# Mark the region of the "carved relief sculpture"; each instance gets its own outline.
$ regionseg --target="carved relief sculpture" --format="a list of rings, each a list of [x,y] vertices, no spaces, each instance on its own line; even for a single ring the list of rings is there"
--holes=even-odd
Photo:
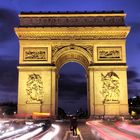
[[[32,27],[33,26],[38,27],[42,26],[49,27],[68,27],[75,26],[73,27],[87,26],[91,27],[100,26],[113,26],[111,25],[118,26],[116,25],[124,26],[124,20],[122,16],[105,16],[107,17],[102,16],[90,17],[92,16],[85,17],[81,16],[73,17],[72,16],[66,17],[55,17],[55,15],[52,17],[46,16],[42,18],[40,17],[21,17],[20,20],[20,25],[26,27],[28,24],[28,27]]]
[[[117,74],[113,72],[110,72],[105,75],[101,74],[101,80],[103,84],[102,86],[102,90],[101,93],[104,98],[103,102],[106,103],[119,103],[119,97],[120,93],[119,86],[119,78]]]
[[[116,48],[110,47],[99,47],[97,48],[98,54],[98,60],[101,61],[107,61],[105,60],[109,61],[116,60],[121,60],[121,47],[114,47]]]
[[[26,103],[42,103],[43,97],[43,86],[42,77],[38,74],[30,74],[28,78],[28,80],[26,84],[27,86],[26,93],[27,91],[27,99]]]
[[[71,44],[67,46],[57,46],[57,45],[52,48],[52,56],[53,56],[59,51],[63,49],[66,50],[74,49],[77,50],[81,50],[82,49],[86,51],[92,56],[93,54],[93,46],[88,45],[84,46],[78,46],[74,44]]]
[[[23,54],[24,52],[23,56],[25,57],[23,58],[25,62],[26,61],[45,61],[43,60],[47,61],[47,48],[24,48]]]

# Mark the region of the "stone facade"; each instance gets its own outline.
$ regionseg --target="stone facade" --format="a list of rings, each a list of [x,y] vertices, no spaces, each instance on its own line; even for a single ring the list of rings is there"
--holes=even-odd
[[[127,80],[126,50],[125,45],[126,39],[131,27],[125,26],[124,19],[126,15],[122,12],[95,12],[86,13],[24,13],[20,14],[20,26],[15,29],[17,35],[19,38],[20,48],[19,67],[18,65],[19,73],[18,100],[18,113],[46,112],[51,114],[51,116],[56,116],[58,108],[58,73],[61,66],[69,62],[76,62],[80,64],[85,68],[87,75],[87,85],[88,89],[87,94],[88,109],[89,115],[128,115],[128,103]]]

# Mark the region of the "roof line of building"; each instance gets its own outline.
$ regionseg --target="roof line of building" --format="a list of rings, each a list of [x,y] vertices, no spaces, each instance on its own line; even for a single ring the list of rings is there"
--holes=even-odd
[[[87,16],[85,17],[89,16],[88,17],[92,16],[90,17],[103,16],[126,16],[126,14],[122,11],[99,11],[101,12],[93,11],[87,11],[79,12],[81,11],[76,11],[70,12],[72,11],[60,12],[61,11],[56,12],[52,12],[48,11],[49,12],[21,12],[19,15],[19,17],[76,17],[78,16],[83,17]]]

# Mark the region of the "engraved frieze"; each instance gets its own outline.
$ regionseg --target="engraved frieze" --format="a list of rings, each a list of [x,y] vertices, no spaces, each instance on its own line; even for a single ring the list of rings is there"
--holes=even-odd
[[[23,51],[23,60],[26,61],[47,61],[48,57],[48,48],[24,48]]]
[[[28,80],[26,84],[27,88],[26,87],[27,98],[26,103],[42,103],[43,101],[43,94],[44,94],[43,90],[43,86],[42,77],[38,74],[32,73],[34,74],[30,74],[28,77]]]
[[[102,88],[103,89],[99,92],[102,94],[103,98],[104,98],[103,103],[119,103],[119,97],[120,93],[119,84],[119,79],[118,75],[114,72],[110,72],[105,75],[101,74]]]
[[[30,27],[34,26],[38,27],[42,26],[49,27],[79,27],[84,26],[84,27],[101,26],[124,26],[124,17],[120,16],[115,16],[117,17],[111,16],[95,16],[83,17],[79,15],[80,16],[74,17],[70,17],[72,16],[66,17],[46,17],[48,16],[44,17],[20,17],[20,26],[26,26]]]
[[[64,48],[65,50],[69,49],[71,49],[65,46],[61,46],[55,45],[57,46],[53,46],[52,49],[52,56],[53,56],[60,50]]]
[[[122,58],[122,51],[121,47],[98,47],[97,49],[97,53],[98,61],[108,61],[119,60],[119,62]]]
[[[67,46],[57,46],[57,45],[52,47],[52,56],[53,56],[59,51],[63,49],[63,51],[70,50],[71,49],[78,50],[82,51],[80,50],[85,50],[87,52],[92,56],[93,56],[93,46],[88,45],[80,46],[73,44],[71,44]]]
[[[85,32],[82,33],[82,32],[77,35],[73,36],[72,33],[68,33],[68,34],[62,32],[58,32],[54,34],[52,34],[45,32],[40,32],[37,31],[33,32],[18,32],[18,37],[21,39],[25,39],[40,40],[44,39],[47,40],[91,40],[106,39],[122,39],[126,38],[127,34],[124,32],[123,31],[115,33],[117,32],[113,31],[115,32],[106,31],[108,32],[103,32],[103,31],[99,33],[100,32],[94,32],[94,33],[92,32],[87,35],[84,35],[87,33]]]
[[[92,57],[93,55],[93,46],[85,46],[84,48],[89,52]]]

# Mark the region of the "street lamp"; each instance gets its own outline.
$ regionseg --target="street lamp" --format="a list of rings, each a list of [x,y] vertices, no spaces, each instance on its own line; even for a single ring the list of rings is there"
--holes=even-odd
[[[15,111],[14,114],[14,118],[16,114],[16,113]]]
[[[4,119],[5,117],[5,112],[2,113],[3,117]]]

